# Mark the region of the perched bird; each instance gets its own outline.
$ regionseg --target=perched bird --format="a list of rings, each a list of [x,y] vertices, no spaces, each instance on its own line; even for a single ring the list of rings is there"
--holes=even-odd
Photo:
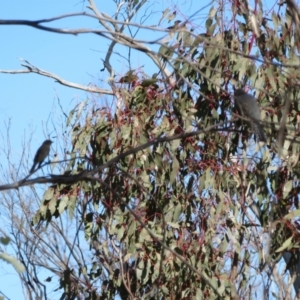
[[[174,30],[178,29],[179,25],[181,22],[180,20],[177,20],[173,23],[175,24],[166,28],[169,30]]]
[[[240,115],[248,119],[249,119],[248,123],[251,127],[252,132],[256,135],[256,140],[264,142],[266,142],[266,138],[263,127],[260,121],[260,109],[255,98],[249,94],[248,94],[242,89],[237,89],[235,92],[234,97],[235,101],[235,105]]]
[[[45,140],[41,146],[40,146],[35,155],[33,165],[30,171],[30,173],[33,173],[37,165],[38,165],[38,169],[40,167],[42,163],[49,154],[50,150],[50,145],[51,147],[52,141],[50,140]]]

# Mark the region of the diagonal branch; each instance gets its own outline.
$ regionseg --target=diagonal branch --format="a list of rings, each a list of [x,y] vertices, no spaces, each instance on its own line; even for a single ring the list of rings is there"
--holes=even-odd
[[[43,76],[55,79],[57,82],[65,86],[77,89],[83,90],[88,92],[95,93],[110,95],[114,95],[114,92],[106,89],[101,89],[95,86],[88,86],[74,83],[63,79],[55,74],[45,71],[34,66],[30,63],[28,61],[24,60],[27,64],[21,64],[28,70],[0,70],[0,73],[13,74],[14,74],[35,73]]]
[[[27,180],[28,177],[17,182],[12,183],[0,186],[0,191],[5,190],[13,189],[17,189],[21,187],[26,186],[37,184],[54,183],[63,183],[70,184],[75,183],[81,181],[97,181],[94,175],[115,164],[126,157],[154,145],[165,142],[169,142],[180,139],[183,139],[201,134],[206,133],[217,131],[231,131],[231,128],[218,128],[224,125],[224,122],[221,122],[210,126],[206,128],[191,132],[187,132],[167,137],[156,138],[148,142],[137,147],[124,152],[117,156],[112,159],[106,163],[91,170],[85,170],[77,174],[73,175],[55,175],[51,174],[50,177],[45,176],[36,178],[35,179]]]

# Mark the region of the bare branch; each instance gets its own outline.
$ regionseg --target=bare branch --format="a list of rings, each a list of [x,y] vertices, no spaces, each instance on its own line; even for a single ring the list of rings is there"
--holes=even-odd
[[[94,86],[93,87],[89,86],[86,86],[67,81],[52,73],[48,72],[45,71],[34,66],[30,63],[28,61],[24,60],[27,64],[21,64],[28,70],[0,70],[0,73],[13,74],[14,74],[35,73],[43,76],[55,79],[57,82],[65,86],[71,87],[77,89],[83,90],[88,92],[95,93],[110,95],[114,95],[113,91],[104,89],[101,89]]]
[[[102,165],[94,168],[94,169],[89,171],[85,170],[75,175],[50,175],[50,178],[45,176],[36,178],[35,179],[27,180],[28,176],[26,178],[14,183],[0,186],[0,191],[2,190],[17,189],[23,186],[27,186],[35,184],[56,183],[73,183],[81,181],[93,181],[98,180],[92,176],[116,163],[122,159],[130,155],[138,152],[153,145],[156,145],[163,142],[168,142],[179,139],[182,139],[198,135],[202,133],[216,131],[230,131],[230,128],[218,128],[225,123],[221,122],[214,125],[210,126],[206,128],[191,132],[183,133],[168,137],[157,138],[142,145],[124,152]]]

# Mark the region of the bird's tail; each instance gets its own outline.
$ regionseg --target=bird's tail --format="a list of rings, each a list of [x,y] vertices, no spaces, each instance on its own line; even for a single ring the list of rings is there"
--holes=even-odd
[[[36,166],[35,162],[30,170],[29,174],[33,173]]]
[[[251,121],[252,123],[252,128],[254,135],[255,133],[256,139],[257,141],[266,142],[267,142],[264,130],[262,124],[259,124],[261,123],[255,121]]]

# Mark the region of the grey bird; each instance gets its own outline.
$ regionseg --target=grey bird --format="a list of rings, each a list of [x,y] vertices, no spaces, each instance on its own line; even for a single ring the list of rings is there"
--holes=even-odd
[[[45,140],[41,146],[40,146],[35,155],[33,165],[30,171],[30,174],[33,173],[37,165],[38,165],[38,169],[40,167],[42,163],[49,154],[50,150],[50,145],[51,147],[52,141],[50,140]]]
[[[266,142],[266,138],[264,130],[262,125],[260,121],[260,109],[255,98],[249,94],[248,94],[242,89],[237,89],[235,92],[234,97],[235,101],[235,105],[240,115],[250,120],[247,122],[251,127],[252,132],[255,134],[256,138],[257,142],[258,141]]]

